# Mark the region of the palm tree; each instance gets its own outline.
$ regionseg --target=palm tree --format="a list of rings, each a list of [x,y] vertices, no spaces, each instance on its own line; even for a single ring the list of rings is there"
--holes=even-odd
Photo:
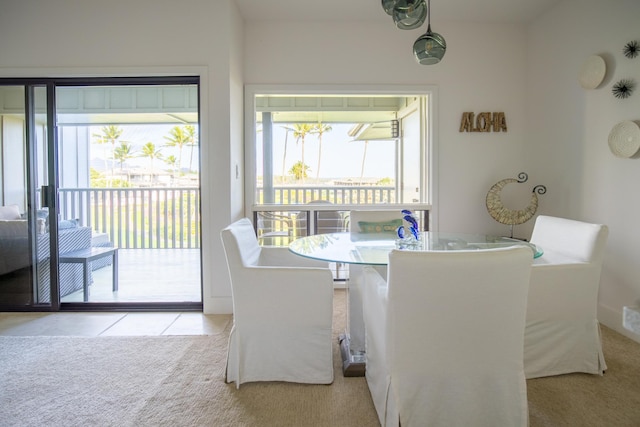
[[[107,185],[104,178],[104,174],[91,167],[90,170],[90,186],[93,188],[103,188]]]
[[[98,138],[94,141],[98,144],[103,144],[110,143],[112,147],[111,150],[111,158],[115,158],[115,145],[123,133],[123,129],[115,125],[109,125],[101,127],[101,134],[93,134],[92,136]],[[107,181],[110,182],[114,173],[113,162],[111,168],[111,178]],[[105,169],[107,169],[107,157],[105,151]]]
[[[162,159],[161,149],[156,150],[155,144],[152,142],[147,142],[142,148],[142,152],[140,156],[143,157],[148,157],[150,160],[151,180],[152,185],[155,179],[154,162],[155,159]]]
[[[136,156],[133,153],[131,144],[129,144],[122,142],[121,145],[114,149],[114,154],[113,156],[114,160],[118,160],[120,164],[120,169],[123,170],[124,162]],[[130,178],[129,175],[129,171],[127,169],[127,182]]]
[[[306,165],[300,161],[298,161],[293,165],[289,171],[289,174],[294,175],[295,179],[298,180],[304,180],[304,178],[308,176],[307,171],[309,170],[309,166]]]
[[[178,165],[178,160],[172,153],[172,155],[165,157],[164,161],[169,167],[169,172],[175,172],[176,168],[177,163]]]
[[[330,132],[333,128],[329,125],[318,122],[310,133],[318,135],[319,146],[318,147],[318,159],[316,175],[316,181],[319,182],[319,176],[321,160],[322,148],[322,137],[325,132]]]
[[[185,131],[188,137],[188,141],[187,143],[190,147],[189,172],[193,171],[192,170],[193,154],[194,147],[198,145],[199,141],[195,126],[191,125],[185,125]]]
[[[281,178],[283,184],[285,181],[285,167],[287,150],[288,138],[289,133],[291,129],[287,127],[282,126],[286,131],[284,145],[283,159],[282,166],[282,171]]]
[[[361,186],[362,184],[362,183],[364,172],[366,157],[368,144],[369,142],[370,141],[366,140],[364,142],[364,149],[361,167],[360,184]]]
[[[178,166],[178,170],[181,170],[182,162],[182,151],[183,147],[189,143],[189,132],[186,127],[174,126],[169,132],[169,136],[164,137],[167,141],[166,146],[171,147],[177,147],[179,150],[179,154],[177,164]]]
[[[169,166],[169,170],[171,174],[171,180],[173,184],[174,177],[174,173],[177,163],[177,159],[174,155],[170,155],[165,158],[164,157],[164,162]]]
[[[301,159],[299,163],[307,168],[309,167],[305,165],[304,146],[305,141],[305,137],[313,131],[315,125],[306,123],[300,124],[294,124],[293,128],[289,128],[293,133],[293,135],[296,139],[296,143],[301,142]],[[307,175],[306,170],[302,177],[302,181]]]

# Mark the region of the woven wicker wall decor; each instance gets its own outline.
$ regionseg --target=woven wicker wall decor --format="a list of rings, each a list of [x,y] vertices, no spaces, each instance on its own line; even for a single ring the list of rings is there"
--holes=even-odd
[[[507,208],[503,205],[500,194],[503,188],[510,183],[525,183],[528,179],[528,175],[524,172],[518,173],[518,179],[514,178],[509,178],[499,181],[491,187],[486,196],[486,203],[487,211],[493,219],[502,224],[509,225],[511,229],[511,237],[513,237],[513,226],[525,223],[535,215],[538,207],[538,194],[546,194],[546,187],[542,185],[536,185],[533,189],[529,205],[525,209],[516,210]]]

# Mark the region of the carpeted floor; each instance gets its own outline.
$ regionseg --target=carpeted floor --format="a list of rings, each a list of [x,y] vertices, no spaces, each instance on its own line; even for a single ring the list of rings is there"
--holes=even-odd
[[[379,426],[364,378],[345,378],[341,375],[337,341],[334,352],[335,380],[332,385],[307,385],[280,383],[245,383],[240,390],[223,382],[228,328],[224,333],[208,336],[108,337],[0,337],[0,426],[290,426],[356,426],[360,427]],[[640,345],[608,329],[603,327],[605,354],[609,369],[603,377],[577,374],[528,381],[531,421],[531,426],[640,426]],[[335,335],[340,332],[344,323],[344,302],[338,294],[336,304]]]
[[[571,426],[584,427],[640,427],[640,345],[620,334],[606,327],[601,327],[604,354],[608,369],[603,376],[583,374],[572,374],[528,380],[527,384],[531,427]]]

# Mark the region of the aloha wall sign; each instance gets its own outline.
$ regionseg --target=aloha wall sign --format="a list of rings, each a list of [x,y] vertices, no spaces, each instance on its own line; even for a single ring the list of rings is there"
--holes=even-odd
[[[472,112],[463,112],[459,132],[507,132],[507,124],[504,112],[483,112],[476,114]]]

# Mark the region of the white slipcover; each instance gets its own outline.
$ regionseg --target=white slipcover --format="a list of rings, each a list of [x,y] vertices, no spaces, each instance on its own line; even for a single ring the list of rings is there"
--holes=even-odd
[[[286,248],[260,247],[251,223],[246,217],[224,228],[221,234],[231,280],[233,303],[233,325],[229,340],[226,382],[236,382],[237,387],[246,382],[259,381],[282,381],[304,383],[329,384],[333,382],[332,342],[333,280],[331,272],[328,268],[317,268],[321,263],[294,255]]]
[[[392,251],[390,255],[387,282],[373,269],[365,268],[364,315],[366,330],[366,379],[382,426],[437,426],[450,427],[463,426],[512,427],[528,425],[527,390],[523,367],[523,349],[526,303],[532,259],[532,251],[524,246],[480,251],[448,251],[436,252]]]
[[[529,291],[524,356],[526,378],[533,378],[577,372],[601,375],[607,367],[603,356],[597,310],[597,302],[602,263],[608,234],[607,226],[548,216],[539,215],[536,221],[530,242],[541,247],[544,252],[543,256],[534,260]]]

